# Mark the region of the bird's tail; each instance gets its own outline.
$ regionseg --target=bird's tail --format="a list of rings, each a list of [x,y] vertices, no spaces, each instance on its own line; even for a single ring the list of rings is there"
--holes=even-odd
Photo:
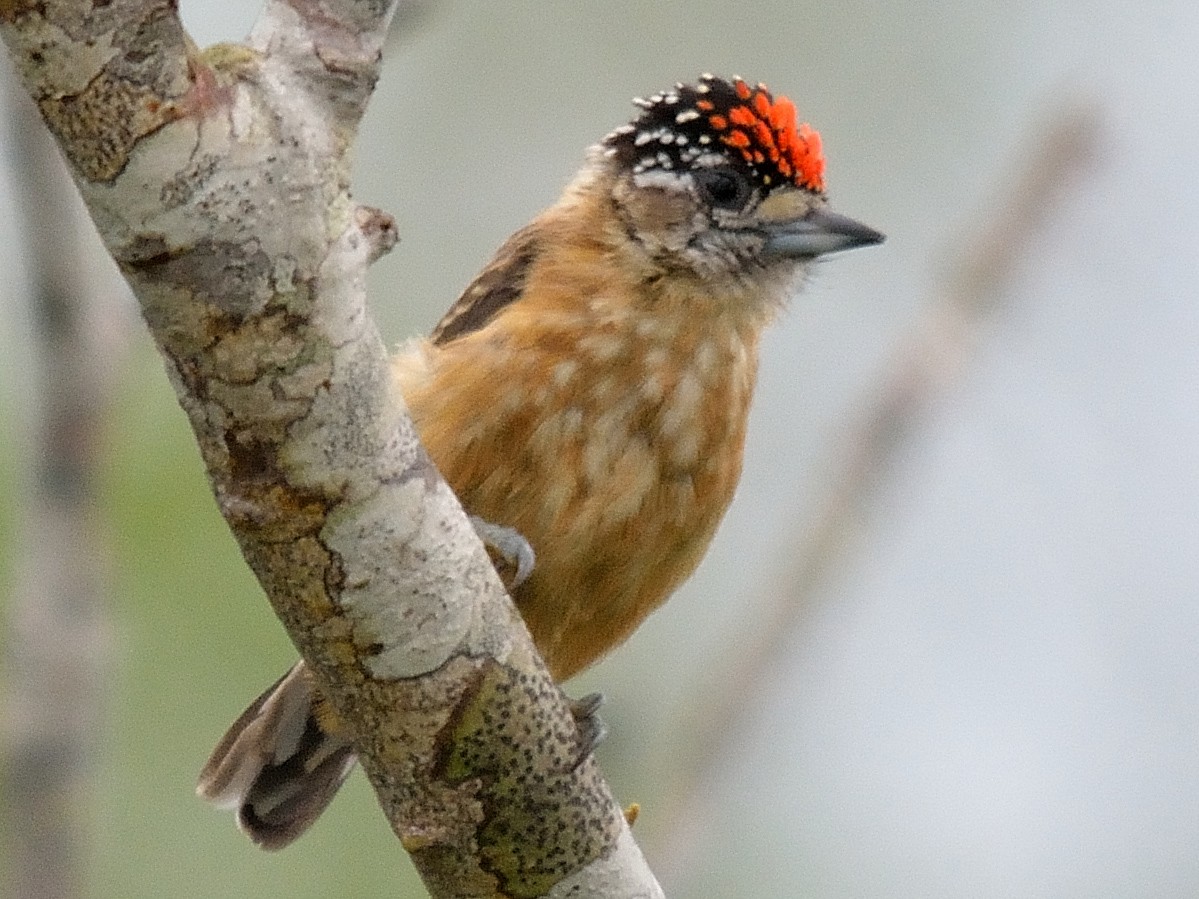
[[[346,737],[327,732],[316,715],[317,698],[309,675],[302,660],[247,708],[219,742],[198,778],[197,795],[221,807],[236,809],[238,825],[261,848],[272,850],[284,848],[308,829],[327,806],[357,761],[353,746]]]

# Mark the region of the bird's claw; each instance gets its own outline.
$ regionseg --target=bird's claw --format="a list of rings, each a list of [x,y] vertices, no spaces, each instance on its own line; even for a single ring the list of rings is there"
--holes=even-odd
[[[516,569],[506,584],[510,590],[523,583],[533,571],[535,564],[535,554],[531,545],[521,533],[513,528],[493,523],[477,516],[471,515],[470,521],[480,539],[508,568]]]
[[[608,732],[607,726],[598,713],[605,700],[603,694],[596,692],[577,699],[567,699],[579,733],[579,753],[577,764],[581,764],[605,738]]]

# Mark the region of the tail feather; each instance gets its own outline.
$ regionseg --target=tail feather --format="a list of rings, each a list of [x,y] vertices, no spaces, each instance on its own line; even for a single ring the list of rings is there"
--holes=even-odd
[[[239,827],[260,847],[273,850],[285,847],[303,833],[325,809],[354,766],[357,758],[350,740],[324,730],[315,713],[316,696],[304,663],[300,662],[246,709],[217,745],[199,777],[196,793],[220,807],[236,809]]]

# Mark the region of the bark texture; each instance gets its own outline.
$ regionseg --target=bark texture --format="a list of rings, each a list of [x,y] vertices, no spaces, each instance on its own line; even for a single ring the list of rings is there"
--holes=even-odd
[[[553,680],[549,677],[454,497],[424,455],[391,382],[386,353],[365,305],[365,268],[396,241],[390,217],[352,203],[348,188],[349,150],[374,83],[394,0],[271,0],[247,44],[199,52],[187,40],[172,0],[113,0],[107,2],[0,0],[0,29],[30,94],[60,144],[104,241],[132,286],[196,436],[219,506],[280,619],[357,736],[363,764],[392,826],[435,896],[661,896]]]

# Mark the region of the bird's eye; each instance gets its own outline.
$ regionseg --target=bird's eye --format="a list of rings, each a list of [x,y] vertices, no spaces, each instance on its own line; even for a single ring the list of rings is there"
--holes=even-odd
[[[712,208],[738,209],[744,206],[751,194],[751,187],[748,180],[742,173],[730,168],[699,169],[695,174],[695,180],[701,195]]]

